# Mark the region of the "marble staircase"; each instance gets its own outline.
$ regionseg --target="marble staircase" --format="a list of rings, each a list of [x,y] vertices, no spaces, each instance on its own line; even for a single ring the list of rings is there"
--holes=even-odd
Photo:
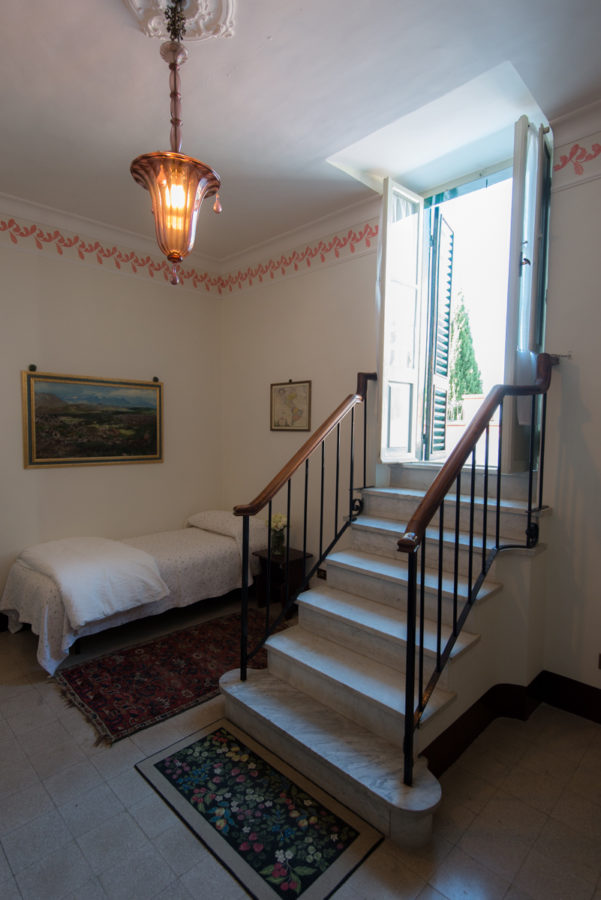
[[[364,490],[362,513],[353,524],[347,544],[329,555],[325,568],[327,580],[317,580],[298,599],[298,623],[268,639],[268,669],[249,670],[246,682],[239,681],[239,671],[227,673],[221,681],[227,717],[399,844],[418,847],[429,839],[433,815],[441,796],[439,783],[428,770],[424,759],[416,756],[413,787],[407,788],[403,782],[407,562],[397,549],[397,541],[433,473],[431,469],[421,473],[421,485],[415,469],[409,473],[410,484]],[[481,640],[469,622],[456,643],[450,661],[432,695],[416,738],[417,755],[451,722],[462,680],[473,683],[479,662],[468,661]],[[437,572],[427,569],[424,627],[426,680],[436,664]],[[445,640],[452,622],[454,534],[445,532],[442,636]],[[524,541],[525,503],[517,497],[503,502],[501,534]],[[459,549],[459,595],[466,595],[469,539],[463,532]],[[488,578],[475,605],[487,604],[502,587]],[[446,504],[445,524],[454,528],[454,503]],[[469,510],[461,509],[461,523],[469,522]],[[482,553],[482,538],[475,537],[473,546]],[[475,515],[477,523],[482,521],[482,500]]]

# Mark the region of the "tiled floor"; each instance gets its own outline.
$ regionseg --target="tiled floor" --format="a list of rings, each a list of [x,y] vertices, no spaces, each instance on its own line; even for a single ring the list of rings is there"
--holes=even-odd
[[[221,716],[221,701],[215,700],[107,748],[95,745],[95,733],[76,709],[66,707],[57,690],[35,663],[34,638],[30,633],[0,633],[0,899],[141,900],[184,900],[219,897],[234,900],[248,896],[190,833],[133,768],[136,762]],[[443,802],[437,815],[432,844],[422,851],[404,851],[385,841],[335,894],[336,900],[385,900],[392,898],[497,900],[601,900],[601,726],[543,705],[526,723],[499,718],[443,777]],[[115,638],[104,636],[87,646],[90,653],[106,649]],[[121,639],[132,643],[131,633]]]

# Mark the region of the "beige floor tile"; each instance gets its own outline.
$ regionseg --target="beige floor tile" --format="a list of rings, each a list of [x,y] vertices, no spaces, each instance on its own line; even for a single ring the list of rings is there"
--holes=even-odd
[[[550,819],[545,824],[542,831],[534,845],[533,849],[542,855],[563,865],[566,871],[580,876],[586,880],[595,883],[601,876],[601,841],[579,831],[574,830],[558,820]]]
[[[103,783],[104,780],[90,761],[85,760],[76,764],[63,769],[43,781],[45,787],[57,805],[64,805],[76,801],[78,797]]]
[[[192,895],[190,892],[180,879],[171,882],[161,891],[157,894],[155,900],[197,900],[198,895]],[[224,900],[226,895],[221,895]]]
[[[124,771],[115,777],[106,780],[108,784],[125,806],[128,808],[145,800],[154,793],[153,789],[139,773],[134,769]]]
[[[107,784],[101,784],[88,791],[78,794],[76,798],[65,804],[58,807],[61,815],[74,837],[78,837],[95,828],[120,813],[124,812],[124,806]]]
[[[174,822],[170,827],[162,831],[152,842],[154,846],[179,877],[183,875],[204,859],[208,851],[196,836],[174,815]]]
[[[248,900],[248,894],[217,860],[210,854],[206,852],[202,860],[179,878],[180,882],[188,891],[191,897],[197,899],[202,898],[223,898],[229,900]]]
[[[29,787],[8,796],[2,800],[0,819],[0,837],[5,835],[35,818],[54,809],[54,803],[40,781]]]
[[[466,898],[478,898],[478,900],[502,900],[510,886],[510,881],[492,872],[483,865],[463,851],[460,847],[456,847],[442,863],[430,880],[432,886],[450,900],[466,900]]]
[[[418,896],[417,900],[447,900],[444,895],[429,885],[426,885],[423,889]]]
[[[595,885],[568,871],[561,861],[551,859],[534,850],[529,853],[515,880],[515,887],[524,891],[534,900],[591,900]]]
[[[110,870],[119,865],[133,853],[149,845],[148,840],[137,824],[127,812],[122,812],[106,820],[101,824],[77,838],[77,842],[96,875]]]
[[[403,849],[387,842],[390,851],[396,858],[400,866],[405,867],[418,875],[426,883],[453,848],[453,844],[448,841],[435,830],[432,839],[427,846],[421,848]]]
[[[58,747],[64,746],[67,743],[72,742],[72,737],[68,731],[59,720],[56,718],[51,721],[43,725],[35,727],[19,736],[18,742],[29,758],[35,757],[41,754],[51,752]]]
[[[440,778],[444,798],[452,805],[461,805],[475,813],[479,813],[486,804],[495,793],[496,789],[492,783],[475,774],[463,766],[460,759]]]
[[[19,889],[15,878],[11,875],[7,880],[0,880],[0,897],[4,900],[24,900]]]
[[[100,874],[99,879],[104,891],[111,900],[149,900],[164,889],[174,878],[173,872],[169,865],[157,855],[154,849],[148,845],[129,855],[127,859]]]
[[[73,841],[58,848],[17,875],[17,882],[24,900],[60,900],[69,892],[80,891],[92,874],[90,867],[76,843]]]
[[[72,835],[57,810],[53,809],[21,826],[3,837],[1,842],[12,871],[16,875],[35,864],[50,853],[56,852],[64,845],[72,842]]]
[[[550,813],[564,790],[564,785],[551,776],[541,772],[537,772],[525,767],[520,763],[510,771],[502,784],[503,790],[520,799],[525,803],[544,813]]]
[[[104,890],[97,878],[93,877],[80,886],[76,890],[66,894],[62,900],[110,900]]]
[[[601,807],[569,789],[565,789],[552,811],[551,817],[563,822],[574,830],[578,831],[599,841],[601,840]]]
[[[377,848],[348,880],[347,885],[362,900],[372,900],[376,897],[380,900],[415,900],[425,885],[425,879],[410,869],[399,859],[391,842],[385,841]]]
[[[103,777],[107,780],[129,770],[144,758],[138,746],[128,737],[109,746],[102,746],[91,758],[93,765]]]
[[[155,793],[153,792],[151,796],[139,803],[129,807],[129,812],[143,830],[148,837],[152,839],[157,837],[163,832],[172,826],[174,822],[174,814],[170,807]]]
[[[78,764],[87,762],[85,754],[79,746],[67,738],[68,742],[48,750],[40,750],[35,754],[30,755],[29,759],[41,780],[45,781]]]

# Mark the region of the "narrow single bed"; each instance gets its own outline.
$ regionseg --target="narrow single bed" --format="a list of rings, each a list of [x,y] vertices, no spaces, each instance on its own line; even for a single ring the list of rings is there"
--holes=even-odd
[[[39,664],[51,675],[68,655],[69,649],[78,638],[177,607],[184,607],[204,599],[220,597],[241,586],[241,519],[226,511],[206,511],[190,517],[185,528],[117,541],[83,538],[45,543],[23,551],[11,567],[0,603],[0,611],[8,616],[9,631],[16,633],[26,622],[39,637],[37,655]],[[260,549],[267,542],[264,522],[253,522],[251,529],[251,550]],[[55,561],[64,558],[64,573]]]

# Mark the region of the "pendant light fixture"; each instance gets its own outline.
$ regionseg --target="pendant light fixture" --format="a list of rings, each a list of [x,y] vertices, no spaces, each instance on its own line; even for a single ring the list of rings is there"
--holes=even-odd
[[[139,156],[131,162],[130,170],[134,180],[150,192],[158,245],[171,264],[170,283],[179,284],[179,268],[182,259],[193,249],[198,213],[204,197],[215,197],[213,208],[215,212],[222,212],[218,193],[221,183],[219,175],[206,164],[181,153],[181,99],[179,70],[188,57],[188,53],[182,42],[186,26],[182,6],[183,0],[172,0],[164,12],[170,40],[162,44],[160,49],[161,57],[168,63],[170,71],[171,125],[170,143],[172,151],[156,151]]]

